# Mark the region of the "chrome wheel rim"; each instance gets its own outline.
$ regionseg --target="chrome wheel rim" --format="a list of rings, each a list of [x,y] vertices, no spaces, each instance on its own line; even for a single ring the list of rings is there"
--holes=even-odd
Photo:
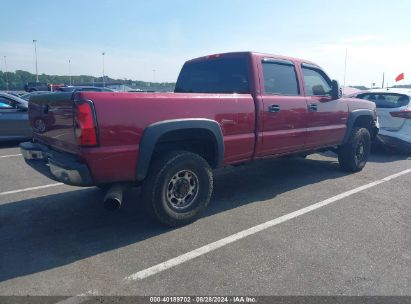
[[[171,207],[178,210],[185,209],[191,206],[195,200],[198,194],[199,186],[199,180],[196,174],[189,170],[181,170],[172,176],[170,180],[167,185],[166,193],[166,197],[167,201]]]

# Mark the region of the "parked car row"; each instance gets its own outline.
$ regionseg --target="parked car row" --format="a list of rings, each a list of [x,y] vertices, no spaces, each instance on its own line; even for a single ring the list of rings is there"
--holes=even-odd
[[[32,92],[45,91],[49,91],[53,92],[57,90],[58,88],[67,86],[64,84],[50,84],[39,82],[29,82],[25,84],[24,89],[25,91],[30,93]]]
[[[109,88],[103,87],[84,86],[63,86],[65,87],[60,87],[56,89],[56,92],[77,92],[81,91],[98,92],[115,92],[115,90]]]

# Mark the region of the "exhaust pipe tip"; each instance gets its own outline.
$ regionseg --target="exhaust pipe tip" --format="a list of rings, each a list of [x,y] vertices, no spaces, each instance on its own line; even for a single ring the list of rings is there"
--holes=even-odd
[[[104,200],[104,208],[111,211],[120,209],[122,202],[122,201],[117,198],[108,198]]]
[[[123,195],[126,188],[126,185],[122,184],[114,184],[114,185],[110,187],[105,196],[103,201],[104,203],[104,207],[108,210],[116,210],[120,208],[122,204],[123,199]]]

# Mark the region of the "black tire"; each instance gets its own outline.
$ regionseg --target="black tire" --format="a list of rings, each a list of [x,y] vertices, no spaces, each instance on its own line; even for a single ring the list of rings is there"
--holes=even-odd
[[[149,215],[163,224],[170,227],[175,227],[185,225],[196,220],[203,210],[208,206],[211,196],[213,188],[213,178],[212,171],[208,163],[200,155],[185,151],[174,151],[162,155],[156,158],[150,167],[148,175],[143,182],[142,191],[142,197],[144,205]]]
[[[354,128],[347,143],[339,147],[338,152],[338,158],[340,166],[346,171],[351,172],[356,172],[361,171],[367,162],[370,153],[371,145],[371,137],[368,129],[364,128]]]

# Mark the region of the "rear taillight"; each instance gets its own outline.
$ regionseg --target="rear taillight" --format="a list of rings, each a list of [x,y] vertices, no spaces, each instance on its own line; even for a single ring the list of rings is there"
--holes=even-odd
[[[74,110],[75,133],[77,144],[81,146],[96,146],[98,142],[97,141],[97,135],[96,122],[93,105],[91,102],[85,101],[76,102]]]
[[[401,111],[390,112],[390,115],[393,117],[409,119],[411,119],[411,110],[409,109]]]

